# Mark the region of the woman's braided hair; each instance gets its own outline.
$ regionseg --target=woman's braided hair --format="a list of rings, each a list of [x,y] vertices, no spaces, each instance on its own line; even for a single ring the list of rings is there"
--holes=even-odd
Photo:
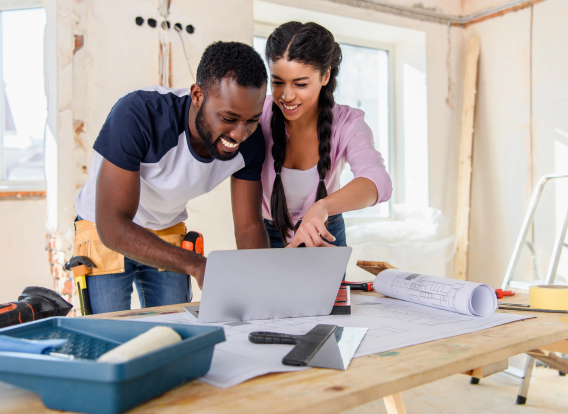
[[[268,38],[265,52],[267,61],[274,62],[284,58],[288,61],[295,61],[314,67],[323,76],[330,68],[330,78],[328,83],[321,89],[318,101],[319,113],[317,124],[319,145],[318,149],[319,157],[317,168],[320,180],[317,189],[315,202],[328,196],[324,180],[331,166],[330,150],[331,128],[333,117],[332,108],[334,104],[334,98],[333,94],[337,85],[337,77],[342,56],[340,47],[329,30],[313,22],[303,23],[293,21],[280,25]],[[274,224],[278,229],[285,245],[289,230],[295,230],[288,211],[282,179],[280,174],[285,160],[287,140],[285,125],[285,117],[277,104],[273,102],[271,124],[273,142],[272,153],[276,175],[271,198],[271,212]]]

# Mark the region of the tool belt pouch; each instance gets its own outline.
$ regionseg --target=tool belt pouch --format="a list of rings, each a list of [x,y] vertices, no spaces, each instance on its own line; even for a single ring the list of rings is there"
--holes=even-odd
[[[183,240],[187,232],[186,225],[182,222],[175,225],[165,229],[161,230],[155,230],[147,229],[166,242],[181,248]],[[160,271],[164,271],[166,269],[157,269]]]
[[[73,256],[87,256],[93,261],[97,268],[92,269],[88,276],[111,274],[124,272],[124,256],[121,254],[106,247],[100,240],[94,223],[86,220],[75,221],[76,231],[75,240],[73,250]],[[153,230],[147,229],[165,241],[181,248],[182,242],[186,232],[185,224],[183,222],[162,230]]]
[[[124,256],[106,247],[100,240],[94,223],[86,220],[75,221],[76,231],[73,252],[73,256],[86,256],[92,260],[97,267],[92,269],[87,275],[100,275],[118,273],[124,272]]]

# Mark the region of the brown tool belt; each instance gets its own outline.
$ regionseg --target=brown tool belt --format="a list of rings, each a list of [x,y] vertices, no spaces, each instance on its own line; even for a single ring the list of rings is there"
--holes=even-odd
[[[87,276],[111,274],[124,272],[124,256],[121,254],[106,247],[100,240],[94,223],[86,220],[75,221],[76,232],[73,250],[73,256],[86,256],[92,260],[97,267],[93,269]],[[185,224],[182,222],[171,227],[161,230],[154,230],[146,229],[163,240],[180,248],[184,237],[187,232]]]

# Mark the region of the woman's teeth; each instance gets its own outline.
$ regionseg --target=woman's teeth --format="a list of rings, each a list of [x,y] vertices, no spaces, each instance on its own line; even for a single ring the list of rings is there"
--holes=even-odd
[[[238,143],[232,143],[226,139],[225,138],[221,138],[222,142],[226,147],[231,148],[236,148],[238,145]]]
[[[286,108],[288,110],[293,110],[297,108],[298,106],[299,105],[288,106],[284,104],[283,103],[284,108]]]

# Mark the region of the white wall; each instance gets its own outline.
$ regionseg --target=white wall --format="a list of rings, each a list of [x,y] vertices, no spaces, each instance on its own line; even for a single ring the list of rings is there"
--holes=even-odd
[[[35,285],[43,286],[53,289],[53,281],[50,275],[48,261],[48,253],[45,249],[45,230],[46,204],[45,197],[36,199],[10,200],[0,200],[0,303],[15,301],[21,293],[25,287]]]
[[[531,72],[531,9],[528,8],[470,26],[466,31],[466,37],[477,35],[481,38],[480,73],[475,126],[469,274],[471,279],[497,286],[501,283],[534,186],[541,175],[559,171],[568,171],[568,138],[556,130],[568,132],[568,122],[566,115],[568,108],[568,85],[567,81],[568,59],[565,54],[568,34],[563,28],[562,17],[568,14],[568,3],[561,0],[548,0],[534,5],[532,37],[532,77]],[[546,270],[558,223],[557,216],[566,213],[566,186],[559,187],[556,193],[551,185],[544,193],[534,226],[536,246],[541,260],[541,273]],[[530,279],[535,276],[525,248],[524,257],[518,268],[518,279]],[[568,276],[564,266],[558,273]],[[531,87],[532,91],[532,125],[531,120]]]

